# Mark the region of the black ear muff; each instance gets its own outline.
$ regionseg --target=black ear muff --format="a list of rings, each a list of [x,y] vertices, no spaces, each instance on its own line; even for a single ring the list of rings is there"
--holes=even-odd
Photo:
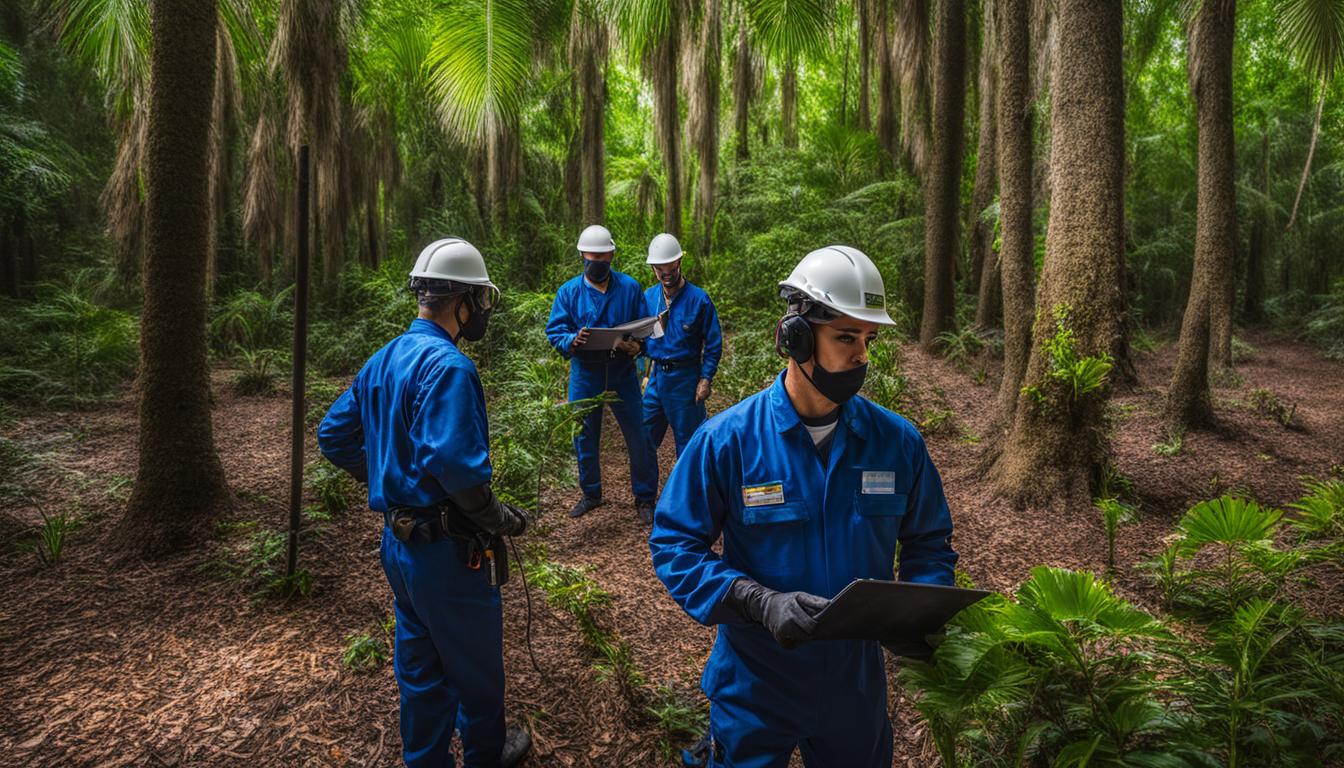
[[[812,358],[814,349],[814,339],[811,326],[804,317],[796,313],[790,312],[780,320],[776,327],[775,342],[776,350],[781,356],[790,358],[801,365]]]

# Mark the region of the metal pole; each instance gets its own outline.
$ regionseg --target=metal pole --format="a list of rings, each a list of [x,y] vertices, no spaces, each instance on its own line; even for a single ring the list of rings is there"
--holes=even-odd
[[[290,506],[286,576],[291,578],[296,574],[298,537],[301,521],[303,471],[305,398],[305,369],[307,318],[309,223],[309,147],[304,145],[299,148],[297,182],[297,251],[295,263],[295,303],[292,366],[292,424]]]

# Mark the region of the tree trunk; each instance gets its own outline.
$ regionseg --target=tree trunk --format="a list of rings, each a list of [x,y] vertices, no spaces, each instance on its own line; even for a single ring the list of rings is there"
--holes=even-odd
[[[1033,115],[1031,101],[1029,24],[1031,0],[996,0],[999,64],[997,142],[1000,201],[1000,226],[999,281],[1001,285],[1004,335],[1004,365],[997,399],[999,423],[1007,427],[1013,423],[1020,390],[1030,354],[1034,298],[1033,167]]]
[[[1168,393],[1166,418],[1176,428],[1208,423],[1212,417],[1208,372],[1211,359],[1210,352],[1215,340],[1215,304],[1230,303],[1227,294],[1235,236],[1234,144],[1232,114],[1232,55],[1235,20],[1235,0],[1204,0],[1192,23],[1190,47],[1190,78],[1196,104],[1198,131],[1197,215],[1194,269],[1182,324],[1179,352]]]
[[[699,162],[699,169],[693,217],[693,228],[697,234],[697,255],[706,263],[710,255],[715,215],[717,174],[719,154],[719,116],[721,69],[721,0],[705,0],[697,44],[695,88],[697,92],[691,112],[691,126]]]
[[[18,298],[18,276],[17,272],[18,262],[16,248],[11,244],[10,229],[8,224],[0,224],[0,292],[7,296]]]
[[[680,141],[681,127],[677,90],[678,86],[677,51],[679,36],[674,18],[672,30],[653,46],[652,80],[654,96],[654,117],[659,148],[663,155],[666,179],[666,187],[664,205],[664,231],[681,238],[682,174],[682,161]]]
[[[858,127],[863,130],[870,130],[871,126],[870,104],[873,30],[871,15],[873,0],[857,0],[859,55],[859,79],[857,97]]]
[[[734,70],[734,91],[733,95],[735,119],[736,143],[736,157],[740,160],[749,159],[749,135],[750,131],[749,116],[749,108],[752,95],[753,76],[752,65],[752,55],[746,22],[744,18],[739,25],[737,49]]]
[[[954,272],[958,250],[958,207],[963,149],[965,100],[965,0],[943,0],[938,7],[938,20],[934,50],[935,71],[932,158],[925,175],[925,285],[920,340],[925,349],[934,349],[937,336],[954,328]]]
[[[979,289],[975,322],[977,327],[988,328],[997,320],[998,285],[987,291],[982,286],[984,273],[995,271],[992,228],[984,219],[983,213],[993,200],[996,175],[996,126],[995,113],[997,78],[997,64],[993,60],[993,52],[988,44],[992,37],[993,17],[987,14],[984,21],[983,47],[978,76],[979,89],[978,127],[979,137],[977,146],[976,169],[971,205],[967,213],[966,229],[970,234],[970,268],[968,285],[973,290]]]
[[[892,36],[892,17],[891,0],[877,0],[877,9],[873,34],[876,39],[875,51],[878,69],[878,113],[876,119],[876,132],[879,145],[886,153],[882,164],[894,167],[900,154],[897,118],[898,85],[896,76]]]
[[[1121,0],[1059,0],[1058,11],[1059,44],[1053,60],[1051,131],[1051,204],[1046,257],[1039,286],[1033,344],[1012,428],[989,475],[1002,495],[1020,502],[1059,499],[1086,504],[1090,500],[1089,479],[1104,449],[1103,415],[1109,384],[1075,398],[1070,387],[1052,378],[1048,344],[1056,337],[1056,308],[1067,308],[1076,354],[1081,357],[1110,354],[1122,332],[1123,307],[1118,274],[1123,245],[1124,189],[1125,164]],[[1021,144],[1005,140],[1005,150]]]
[[[1248,251],[1246,285],[1244,301],[1243,315],[1247,323],[1258,323],[1264,320],[1263,304],[1265,291],[1265,265],[1268,255],[1270,226],[1268,200],[1270,192],[1269,181],[1269,133],[1266,125],[1262,131],[1261,154],[1261,178],[1262,200],[1257,206],[1257,212],[1254,217]]]
[[[605,221],[605,109],[607,97],[607,60],[609,44],[607,25],[584,14],[576,3],[575,16],[571,24],[571,54],[575,60],[576,76],[580,84],[580,148],[579,153],[582,220],[588,224]]]
[[[782,136],[783,145],[789,149],[797,149],[798,145],[797,124],[797,61],[791,58],[785,62],[780,80]]]
[[[115,537],[126,547],[139,555],[165,554],[209,533],[211,519],[230,498],[224,474],[213,444],[207,354],[205,284],[210,221],[209,156],[210,117],[214,78],[217,13],[214,4],[177,0],[157,0],[151,5],[152,33],[150,111],[146,154],[147,244],[144,266],[139,389],[139,460],[136,483]]]

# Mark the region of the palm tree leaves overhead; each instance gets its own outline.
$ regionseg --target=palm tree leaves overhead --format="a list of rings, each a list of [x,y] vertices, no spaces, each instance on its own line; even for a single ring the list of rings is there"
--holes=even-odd
[[[1344,61],[1344,3],[1339,0],[1282,0],[1278,8],[1282,37],[1295,52],[1311,78],[1328,83]]]
[[[756,38],[768,54],[790,60],[820,52],[831,34],[834,3],[829,0],[745,0],[744,7],[756,34]]]
[[[468,0],[447,9],[436,26],[425,63],[428,88],[437,100],[439,116],[446,128],[465,141],[480,141],[500,126],[513,124],[522,111],[524,93],[533,69],[533,10],[522,0]]]
[[[50,19],[56,26],[61,42],[97,74],[107,91],[108,99],[117,113],[125,115],[135,107],[135,101],[147,81],[149,64],[150,30],[149,4],[141,0],[59,0],[50,7]]]
[[[635,61],[644,61],[653,47],[675,31],[675,16],[682,11],[678,0],[606,0],[622,34],[622,39],[631,58]]]

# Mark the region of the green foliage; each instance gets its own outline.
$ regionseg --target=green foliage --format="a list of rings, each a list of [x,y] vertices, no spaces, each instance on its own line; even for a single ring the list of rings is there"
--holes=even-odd
[[[319,374],[348,376],[356,372],[371,355],[392,338],[405,330],[417,313],[414,299],[406,288],[406,269],[402,263],[387,261],[377,271],[355,265],[343,271],[339,298],[335,306],[312,322],[309,337],[309,362]]]
[[[1285,403],[1273,391],[1266,388],[1254,388],[1248,395],[1248,403],[1252,410],[1261,415],[1274,420],[1284,427],[1293,426],[1296,409],[1296,403]]]
[[[45,510],[40,510],[42,522],[38,529],[34,551],[40,561],[47,566],[56,565],[61,561],[67,536],[78,528],[80,524],[78,520],[70,515],[67,510],[63,509],[49,516]]]
[[[220,534],[233,538],[226,552],[207,563],[207,569],[224,578],[247,586],[255,599],[287,599],[311,594],[314,576],[305,569],[300,568],[291,576],[284,573],[288,536],[287,532],[261,528],[253,521],[221,524],[218,528]],[[301,532],[300,547],[304,538],[311,538],[312,532]],[[238,542],[236,534],[248,533]]]
[[[1262,508],[1253,500],[1225,496],[1193,505],[1177,524],[1178,537],[1174,543],[1177,568],[1184,566],[1191,578],[1191,588],[1176,596],[1178,606],[1199,613],[1229,613],[1253,597],[1274,595],[1301,557],[1295,551],[1283,552],[1274,549],[1272,540],[1283,513],[1275,509]],[[1199,557],[1207,549],[1208,556]]]
[[[374,636],[368,633],[346,635],[346,645],[342,654],[342,663],[347,667],[356,671],[368,671],[376,669],[387,663],[390,657],[387,640],[382,636]]]
[[[277,356],[274,350],[264,349],[255,352],[242,348],[238,348],[238,357],[241,368],[235,375],[233,382],[234,390],[243,395],[269,395],[275,390],[276,376],[271,368]]]
[[[1166,440],[1157,442],[1153,444],[1152,449],[1157,454],[1167,457],[1173,457],[1179,455],[1183,452],[1184,448],[1183,442],[1184,430],[1179,429],[1169,430]]]
[[[1344,535],[1344,480],[1336,479],[1318,480],[1314,478],[1305,478],[1302,483],[1307,493],[1298,501],[1288,505],[1296,513],[1288,519],[1289,524],[1299,531],[1305,538],[1313,539],[1328,538],[1338,538]]]
[[[1305,317],[1304,333],[1307,339],[1321,347],[1326,357],[1334,359],[1344,359],[1344,278],[1335,282],[1330,293],[1317,297],[1319,307]]]
[[[1101,512],[1108,545],[1107,571],[1113,571],[1115,566],[1115,542],[1118,529],[1121,524],[1136,522],[1136,511],[1133,506],[1113,497],[1102,497],[1094,500],[1094,506]]]
[[[1052,309],[1055,331],[1045,342],[1044,351],[1049,360],[1049,369],[1043,382],[1038,385],[1026,384],[1021,391],[1032,398],[1037,407],[1049,407],[1053,404],[1058,403],[1069,409],[1083,397],[1104,387],[1113,364],[1111,357],[1105,352],[1098,356],[1078,356],[1074,332],[1070,322],[1071,308],[1061,303]],[[1063,392],[1058,400],[1049,393],[1052,388],[1059,388]]]
[[[344,511],[355,500],[360,496],[360,490],[355,480],[347,473],[323,459],[307,464],[305,471],[305,488],[316,497],[316,512],[319,518],[324,514],[327,519]]]
[[[966,361],[975,356],[985,346],[985,342],[974,327],[967,326],[958,330],[945,332],[935,337],[944,357],[955,364],[964,365]]]
[[[59,407],[80,406],[97,402],[113,394],[134,373],[138,358],[138,343],[135,320],[127,313],[99,304],[94,298],[93,274],[83,272],[62,285],[52,284],[41,286],[35,301],[22,302],[0,299],[0,385],[0,396],[12,402]]]
[[[214,307],[209,324],[211,346],[216,352],[227,353],[235,351],[258,353],[264,350],[282,349],[290,343],[293,330],[293,286],[268,297],[255,290],[238,291]]]

